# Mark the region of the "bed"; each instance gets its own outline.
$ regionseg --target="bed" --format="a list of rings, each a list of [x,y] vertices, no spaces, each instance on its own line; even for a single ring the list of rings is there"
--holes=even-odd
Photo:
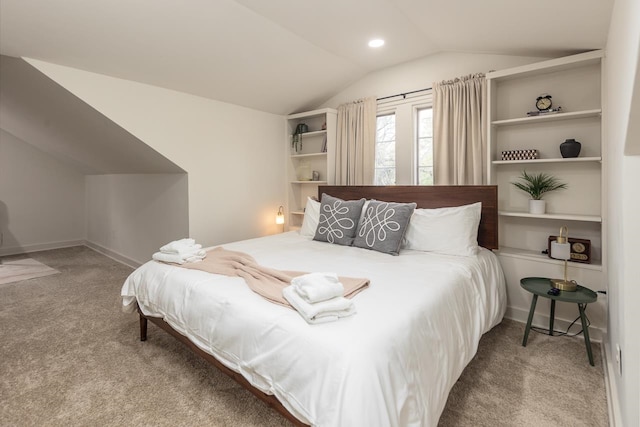
[[[450,390],[475,354],[481,336],[502,320],[506,305],[504,275],[491,249],[497,249],[497,190],[496,186],[370,187],[320,186],[319,196],[325,193],[344,200],[363,198],[399,202],[415,202],[418,208],[428,209],[459,206],[482,202],[482,214],[478,230],[478,253],[472,257],[403,249],[397,257],[371,250],[316,241],[295,231],[223,245],[225,249],[249,253],[262,265],[277,269],[313,272],[330,270],[344,276],[369,278],[370,286],[353,298],[358,314],[333,322],[310,326],[295,310],[271,303],[250,290],[241,278],[232,278],[151,261],[134,271],[122,287],[123,305],[140,313],[140,340],[147,340],[147,321],[152,321],[240,383],[296,425],[339,426],[436,426]]]

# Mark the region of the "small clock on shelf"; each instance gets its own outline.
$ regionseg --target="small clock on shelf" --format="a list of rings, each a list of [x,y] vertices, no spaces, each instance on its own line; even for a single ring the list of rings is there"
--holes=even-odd
[[[552,96],[547,94],[542,94],[536,98],[535,107],[536,105],[536,110],[527,112],[527,116],[535,116],[549,114],[558,113],[561,111],[561,107],[553,108],[552,100]]]
[[[540,111],[546,111],[552,108],[552,99],[551,95],[545,94],[542,95],[538,97],[537,97],[535,105],[539,112]]]

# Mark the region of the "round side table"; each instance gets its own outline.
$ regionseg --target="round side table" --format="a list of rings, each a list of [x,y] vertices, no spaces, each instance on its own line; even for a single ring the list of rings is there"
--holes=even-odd
[[[576,291],[572,292],[566,291],[562,291],[557,295],[551,295],[546,293],[553,287],[550,278],[536,277],[527,277],[520,280],[521,287],[533,294],[533,297],[526,327],[522,345],[526,346],[537,301],[538,295],[551,300],[549,335],[553,336],[553,330],[555,311],[555,305],[556,301],[575,303],[578,305],[587,352],[590,364],[594,366],[592,350],[589,336],[588,325],[586,321],[585,309],[588,303],[592,303],[597,301],[597,294],[592,290],[582,286],[578,285]]]

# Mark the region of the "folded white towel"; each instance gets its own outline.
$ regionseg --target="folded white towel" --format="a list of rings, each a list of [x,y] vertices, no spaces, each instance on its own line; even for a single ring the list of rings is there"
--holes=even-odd
[[[344,287],[335,273],[327,273],[315,272],[296,277],[291,281],[291,285],[295,286],[298,294],[310,303],[315,303],[343,296],[344,292]]]
[[[191,238],[183,238],[169,243],[161,247],[159,251],[168,253],[170,252],[174,253],[179,252],[184,249],[195,245],[195,240]]]
[[[305,301],[297,292],[295,286],[288,286],[283,289],[283,296],[299,313],[307,322],[311,324],[324,323],[337,320],[338,318],[350,316],[356,313],[355,306],[351,300],[343,297],[338,297],[328,300],[311,304]]]
[[[197,253],[202,250],[202,245],[198,244],[196,244],[191,246],[175,247],[174,249],[170,250],[161,250],[161,252],[171,254],[175,254],[183,256],[191,255]]]
[[[183,264],[186,262],[196,262],[200,261],[206,257],[206,252],[202,250],[197,253],[191,254],[184,256],[178,254],[174,254],[161,252],[157,252],[153,254],[152,259],[157,261],[170,263]]]

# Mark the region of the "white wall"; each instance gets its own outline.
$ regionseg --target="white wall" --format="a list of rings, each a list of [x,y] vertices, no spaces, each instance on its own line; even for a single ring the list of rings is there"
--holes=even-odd
[[[608,244],[609,333],[607,349],[614,386],[612,392],[618,396],[619,418],[615,420],[619,426],[640,426],[640,340],[638,330],[639,319],[637,311],[640,304],[640,286],[638,282],[638,267],[640,260],[637,244],[640,239],[640,228],[638,224],[638,213],[640,209],[640,192],[637,187],[640,180],[640,157],[624,155],[624,147],[634,145],[640,138],[639,126],[633,124],[632,111],[637,111],[640,107],[638,71],[640,48],[640,3],[636,0],[616,0],[613,11],[607,45],[605,67],[605,104],[606,112],[605,141],[608,146],[608,217],[610,221],[606,224]],[[622,351],[622,376],[618,372],[618,366],[615,361],[615,348],[619,345]]]
[[[275,233],[280,230],[274,223],[275,214],[279,205],[285,204],[285,184],[284,161],[285,141],[283,117],[187,94],[29,59],[31,64],[119,125],[188,172],[189,200],[189,234],[203,244],[210,245],[246,238]]]
[[[504,55],[443,52],[371,73],[351,85],[324,103],[323,107],[335,108],[342,103],[368,96],[383,97],[431,87],[433,82],[451,79],[473,73],[484,72],[503,69],[541,61],[549,58],[512,56]]]
[[[186,174],[137,174],[135,175],[95,175],[86,177],[86,198],[87,228],[86,239],[89,245],[132,265],[139,265],[149,260],[154,252],[166,242],[188,236],[188,180]]]
[[[10,134],[0,128],[0,230],[3,234],[3,243],[0,247],[0,255],[5,255],[79,244],[83,241],[85,227],[84,204],[84,175],[56,159]]]

